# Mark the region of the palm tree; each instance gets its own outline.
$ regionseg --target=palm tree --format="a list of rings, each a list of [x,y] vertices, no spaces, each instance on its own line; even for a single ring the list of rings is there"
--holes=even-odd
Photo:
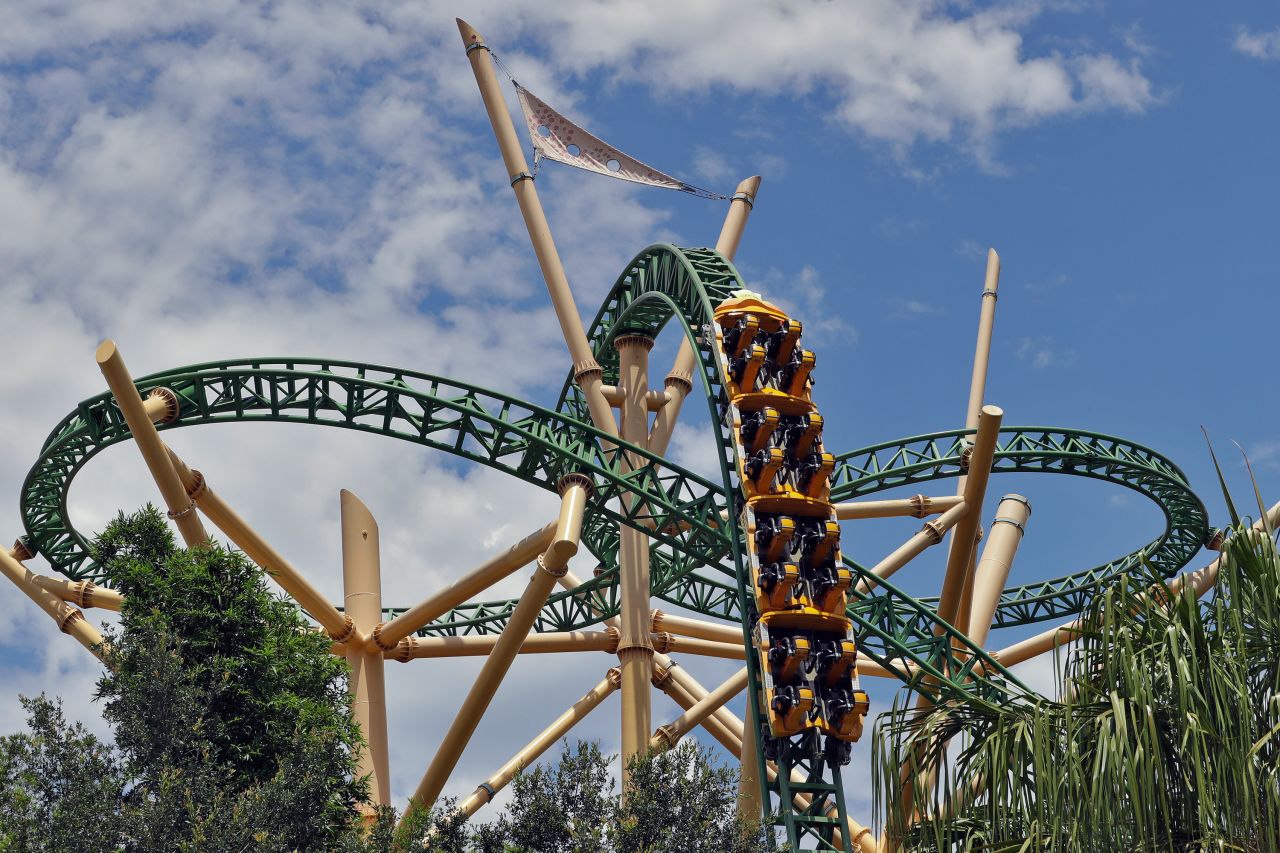
[[[883,717],[876,734],[876,785],[888,836],[900,849],[927,851],[1062,851],[1066,853],[1133,851],[1280,851],[1280,555],[1266,511],[1259,526],[1244,525],[1231,507],[1233,525],[1226,535],[1216,591],[1202,601],[1189,583],[1174,593],[1159,577],[1127,576],[1095,598],[1086,614],[1081,638],[1070,651],[1059,679],[1059,702],[1030,696],[999,705],[976,702],[936,706],[923,713],[901,706]],[[931,767],[936,780],[923,785]]]

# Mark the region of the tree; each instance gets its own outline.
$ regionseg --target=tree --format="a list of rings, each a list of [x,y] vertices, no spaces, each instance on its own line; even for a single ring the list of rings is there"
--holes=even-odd
[[[1159,577],[1126,577],[1097,597],[1087,612],[1083,636],[1069,656],[1060,686],[1061,702],[1028,699],[996,706],[980,702],[939,706],[921,717],[899,712],[876,734],[881,753],[878,787],[892,814],[904,793],[903,761],[924,752],[927,764],[943,760],[941,744],[963,733],[967,739],[937,790],[915,789],[913,806],[925,818],[910,828],[891,821],[889,832],[900,837],[908,850],[1163,851],[1280,850],[1280,555],[1272,535],[1239,524],[1227,539],[1215,596],[1200,602],[1190,586],[1172,596]]]
[[[160,853],[586,853],[741,853],[763,849],[759,826],[743,827],[736,817],[737,771],[716,765],[708,752],[689,740],[669,752],[636,760],[626,802],[618,802],[611,757],[592,742],[567,747],[555,765],[538,765],[513,779],[511,801],[491,824],[470,824],[444,800],[433,810],[416,810],[398,825],[395,809],[380,808],[367,832],[361,829],[360,808],[368,806],[368,782],[356,777],[355,752],[362,740],[349,708],[346,662],[330,653],[330,639],[311,627],[296,605],[268,591],[262,572],[242,555],[213,545],[190,550],[178,548],[161,514],[151,507],[113,521],[93,543],[94,559],[124,598],[119,627],[107,636],[106,671],[96,693],[114,736],[114,747],[101,743],[78,724],[68,725],[58,705],[42,697],[27,701],[28,731],[0,739],[0,853],[80,853],[85,850]]]
[[[737,817],[737,771],[717,764],[709,751],[692,741],[685,741],[668,752],[634,758],[629,767],[630,785],[624,798],[618,798],[611,768],[614,757],[603,754],[598,744],[579,742],[573,749],[566,746],[556,766],[540,765],[514,778],[511,799],[497,823],[473,831],[474,853],[714,853],[749,853],[765,849],[764,835],[758,821],[746,825]]]
[[[121,832],[120,808],[124,774],[113,751],[78,723],[68,724],[59,702],[41,696],[20,700],[27,712],[27,731],[0,738],[0,851],[7,853],[78,853],[112,849]]]

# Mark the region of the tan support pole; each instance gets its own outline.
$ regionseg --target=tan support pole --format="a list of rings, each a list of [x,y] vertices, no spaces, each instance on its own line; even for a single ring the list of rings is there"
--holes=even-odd
[[[500,635],[475,636],[413,637],[393,650],[383,652],[385,657],[403,661],[414,659],[450,657],[483,656],[490,654],[499,641]],[[601,632],[582,631],[535,633],[528,636],[519,650],[520,654],[599,651],[612,653],[616,650],[619,639],[619,631],[611,628]]]
[[[833,507],[839,520],[845,520],[909,516],[919,518],[942,513],[963,503],[963,495],[930,497],[921,494],[907,499],[857,501],[837,504]]]
[[[114,342],[108,339],[101,343],[96,352],[96,360],[100,368],[168,509],[168,517],[174,521],[188,548],[200,547],[209,540],[193,504],[167,457],[164,446]]]
[[[966,415],[966,429],[976,429],[985,392],[996,306],[1000,269],[1000,258],[993,248],[989,249],[982,296],[982,303]]]
[[[563,575],[556,580],[562,588],[571,591],[582,585],[583,582],[573,573],[566,569]],[[611,616],[603,619],[601,623],[608,627],[620,630],[621,624],[619,617],[615,616]],[[591,609],[596,615],[600,615],[601,611],[593,607]]]
[[[339,643],[363,643],[363,635],[357,630],[351,617],[341,613],[294,567],[272,547],[233,510],[221,498],[209,485],[201,472],[192,469],[170,449],[166,448],[168,456],[186,493],[213,524],[270,576]]]
[[[614,692],[621,684],[621,675],[617,667],[609,670],[606,676],[585,695],[555,720],[528,744],[490,776],[470,795],[458,804],[457,811],[469,817],[492,800],[496,793],[504,788],[516,774],[533,763],[553,744],[559,741],[572,728]]]
[[[123,604],[123,596],[118,592],[109,588],[99,587],[90,581],[73,582],[68,579],[32,574],[32,582],[41,588],[50,592],[64,601],[71,602],[82,608],[98,608],[118,612]]]
[[[81,611],[39,586],[34,580],[35,575],[8,551],[0,547],[0,572],[12,582],[55,621],[61,631],[70,635],[99,659],[103,659],[102,648],[103,638],[99,631],[85,619]]]
[[[448,587],[438,592],[386,623],[381,624],[369,638],[369,644],[385,651],[394,650],[400,642],[446,612],[531,562],[550,544],[555,533],[557,522],[551,522],[523,539],[506,551],[494,557],[478,568],[461,577]]]
[[[1003,412],[999,407],[987,405],[980,410],[976,437],[970,457],[964,492],[964,513],[956,524],[953,534],[955,545],[949,555],[938,611],[939,618],[948,623],[954,623],[977,536],[985,490],[991,469]]]
[[[977,429],[985,390],[995,315],[1000,269],[1000,259],[994,249],[989,249],[981,302],[979,325],[977,334],[965,423],[966,429]],[[965,581],[960,595],[958,611],[965,614],[963,622],[967,624],[974,567],[972,563],[966,568]],[[967,476],[962,475],[957,481],[957,494],[967,494]],[[948,548],[948,560],[956,545],[957,538],[953,536]],[[980,508],[975,508],[975,512],[980,512]]]
[[[740,626],[723,625],[666,613],[661,610],[653,610],[651,623],[653,632],[667,632],[687,637],[698,638],[715,642],[742,645],[742,631]]]
[[[148,419],[154,423],[168,423],[177,419],[180,409],[180,403],[175,393],[169,388],[159,387],[150,390],[148,396],[143,402],[144,411]]]
[[[748,676],[747,668],[744,667],[706,696],[698,700],[696,704],[675,720],[668,724],[660,727],[650,740],[648,745],[650,750],[665,751],[675,745],[679,739],[713,712],[746,688]]]
[[[976,647],[985,646],[993,617],[1031,513],[1030,503],[1020,495],[1006,495],[1001,499],[991,530],[974,574],[974,591],[972,599],[972,608],[965,631]]]
[[[1083,621],[1077,619],[989,654],[999,663],[1007,667],[1013,666],[1079,639]],[[1168,584],[1170,594],[1179,594],[1188,583],[1199,598],[1215,585],[1224,556],[1220,555],[1202,568],[1192,572],[1183,573]],[[1267,509],[1267,521],[1273,529],[1280,525],[1280,502]],[[1264,520],[1260,519],[1252,526],[1254,530],[1265,530]]]
[[[743,821],[759,820],[764,808],[764,797],[762,781],[759,777],[758,753],[759,749],[758,726],[749,723],[757,715],[749,706],[746,710],[746,719],[741,740],[741,748],[737,754],[740,762],[738,813]]]
[[[353,620],[356,629],[366,636],[380,623],[382,614],[378,525],[367,507],[352,493],[344,489],[340,493],[340,499],[345,613]],[[367,742],[358,757],[358,774],[370,776],[375,805],[390,805],[390,775],[383,657],[380,650],[370,651],[361,646],[347,648],[346,659],[351,668],[349,684],[352,695],[353,715]]]
[[[667,403],[658,413],[649,440],[649,449],[659,455],[665,454],[684,400],[692,390],[693,375],[697,367],[697,356],[687,337],[682,339],[672,368],[665,380]],[[731,201],[721,232],[715,247],[718,252],[730,261],[734,259],[762,181],[760,176],[753,176],[740,182]]]
[[[527,230],[573,363],[575,378],[582,389],[595,426],[608,434],[616,434],[616,427],[611,409],[600,390],[602,370],[594,358],[559,255],[555,245],[493,64],[483,38],[471,25],[459,18],[457,24]]]
[[[622,672],[621,752],[625,790],[628,764],[633,757],[645,751],[651,727],[651,678],[654,649],[650,633],[650,603],[649,540],[646,534],[626,525],[619,524],[619,552],[621,639],[617,652]],[[644,335],[625,335],[614,340],[620,359],[618,380],[625,393],[620,413],[621,437],[643,447],[648,443],[648,411],[645,402],[647,391],[648,354],[653,344],[652,338]],[[628,458],[628,467],[638,467],[641,460]]]
[[[721,707],[701,721],[700,725],[732,754],[739,755],[742,748],[742,723],[728,709]],[[668,667],[655,662],[654,685],[664,692],[685,711],[693,707],[701,697],[706,695],[705,689],[696,697],[671,675],[683,668],[672,661]]]
[[[926,521],[920,530],[873,567],[869,572],[881,579],[888,578],[929,547],[940,543],[947,530],[958,523],[967,511],[963,501],[944,512],[938,519]],[[864,578],[855,588],[858,593],[865,594],[874,588],[875,584]]]
[[[570,559],[578,550],[583,514],[591,486],[587,477],[571,474],[561,480],[562,501],[560,514],[553,540],[538,560],[538,566],[507,622],[498,642],[489,655],[406,809],[405,816],[419,808],[432,808],[506,673],[533,626],[544,603]]]
[[[742,643],[733,644],[686,637],[678,637],[669,633],[651,634],[652,643],[656,651],[672,654],[688,654],[732,660],[744,660],[746,655]]]

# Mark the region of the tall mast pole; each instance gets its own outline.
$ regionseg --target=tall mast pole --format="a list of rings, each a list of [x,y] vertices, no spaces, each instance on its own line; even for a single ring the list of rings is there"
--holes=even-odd
[[[616,434],[617,430],[612,411],[601,390],[603,373],[592,352],[563,267],[505,100],[487,47],[482,37],[471,25],[459,18],[457,23],[505,165],[563,335],[572,360],[575,379],[584,394],[594,425],[609,434]]]
[[[382,620],[379,541],[379,528],[370,511],[355,495],[344,489],[340,493],[344,603],[344,612],[352,618],[357,632],[368,637]],[[354,717],[367,743],[358,756],[359,774],[370,776],[374,803],[380,806],[390,804],[389,749],[387,727],[383,654],[381,649],[352,644],[346,647],[345,656],[351,668],[350,687]]]
[[[681,342],[674,364],[665,381],[668,401],[657,414],[649,443],[649,449],[656,454],[665,454],[684,399],[692,390],[692,378],[697,365],[697,356],[686,336]],[[740,182],[733,196],[715,248],[717,252],[732,262],[738,248],[762,180],[760,176],[752,176]]]

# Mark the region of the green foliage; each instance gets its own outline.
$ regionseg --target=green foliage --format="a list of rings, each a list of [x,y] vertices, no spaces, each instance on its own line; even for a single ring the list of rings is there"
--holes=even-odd
[[[614,847],[619,851],[636,851],[644,853],[749,853],[763,848],[763,830],[758,826],[744,825],[736,816],[738,793],[738,773],[734,768],[716,765],[709,751],[687,739],[672,750],[647,759],[635,760],[630,764],[630,787],[614,822]]]
[[[685,741],[669,752],[634,759],[629,766],[630,785],[624,798],[617,797],[611,769],[614,757],[604,755],[596,743],[581,743],[564,750],[556,766],[540,765],[514,778],[511,799],[497,823],[472,831],[473,853],[747,853],[765,849],[764,832],[758,822],[746,826],[737,818],[737,770],[716,764],[710,752],[692,741]]]
[[[354,777],[354,752],[361,739],[348,708],[345,662],[328,653],[329,639],[311,629],[296,606],[271,594],[260,571],[242,555],[214,546],[189,551],[176,548],[169,529],[158,512],[151,508],[116,519],[95,542],[95,558],[125,597],[118,636],[110,637],[109,670],[97,690],[130,779],[126,846],[146,850],[242,850],[246,837],[258,840],[257,850],[329,850],[352,829],[358,803],[367,799],[367,786]]]
[[[1084,636],[1071,651],[1057,702],[1032,698],[996,707],[977,703],[941,706],[924,715],[896,712],[878,730],[878,786],[890,817],[888,832],[904,839],[907,850],[1031,850],[1110,853],[1114,851],[1280,850],[1280,554],[1272,536],[1237,525],[1227,541],[1215,596],[1200,602],[1189,585],[1180,595],[1151,594],[1166,589],[1157,577],[1124,578],[1094,600],[1086,614]],[[933,789],[921,784],[908,791],[899,767],[914,760],[916,769],[937,764],[949,740],[963,735],[953,764]],[[897,816],[904,795],[925,819],[908,828]]]
[[[78,723],[68,725],[59,702],[41,696],[21,699],[27,714],[28,731],[0,738],[0,850],[4,853],[76,853],[111,849],[120,831],[120,809],[123,781],[120,766],[112,750]]]
[[[624,804],[617,795],[610,757],[592,742],[565,749],[555,765],[539,765],[515,777],[506,809],[489,824],[469,825],[446,800],[432,810],[415,810],[398,824],[395,809],[380,808],[367,831],[360,829],[359,808],[368,803],[368,784],[353,775],[360,735],[350,713],[345,662],[330,653],[330,639],[312,629],[296,606],[270,593],[261,572],[242,555],[213,546],[188,551],[178,548],[162,516],[151,507],[116,519],[93,544],[94,558],[125,597],[118,630],[108,637],[108,672],[98,684],[98,697],[114,734],[115,748],[102,744],[79,725],[67,725],[59,706],[43,698],[27,701],[28,731],[0,739],[0,853],[119,851],[126,853],[694,853],[747,853],[765,848],[761,826],[744,827],[736,817],[737,771],[716,765],[708,752],[689,740],[667,753],[638,760],[630,767],[632,783]]]

